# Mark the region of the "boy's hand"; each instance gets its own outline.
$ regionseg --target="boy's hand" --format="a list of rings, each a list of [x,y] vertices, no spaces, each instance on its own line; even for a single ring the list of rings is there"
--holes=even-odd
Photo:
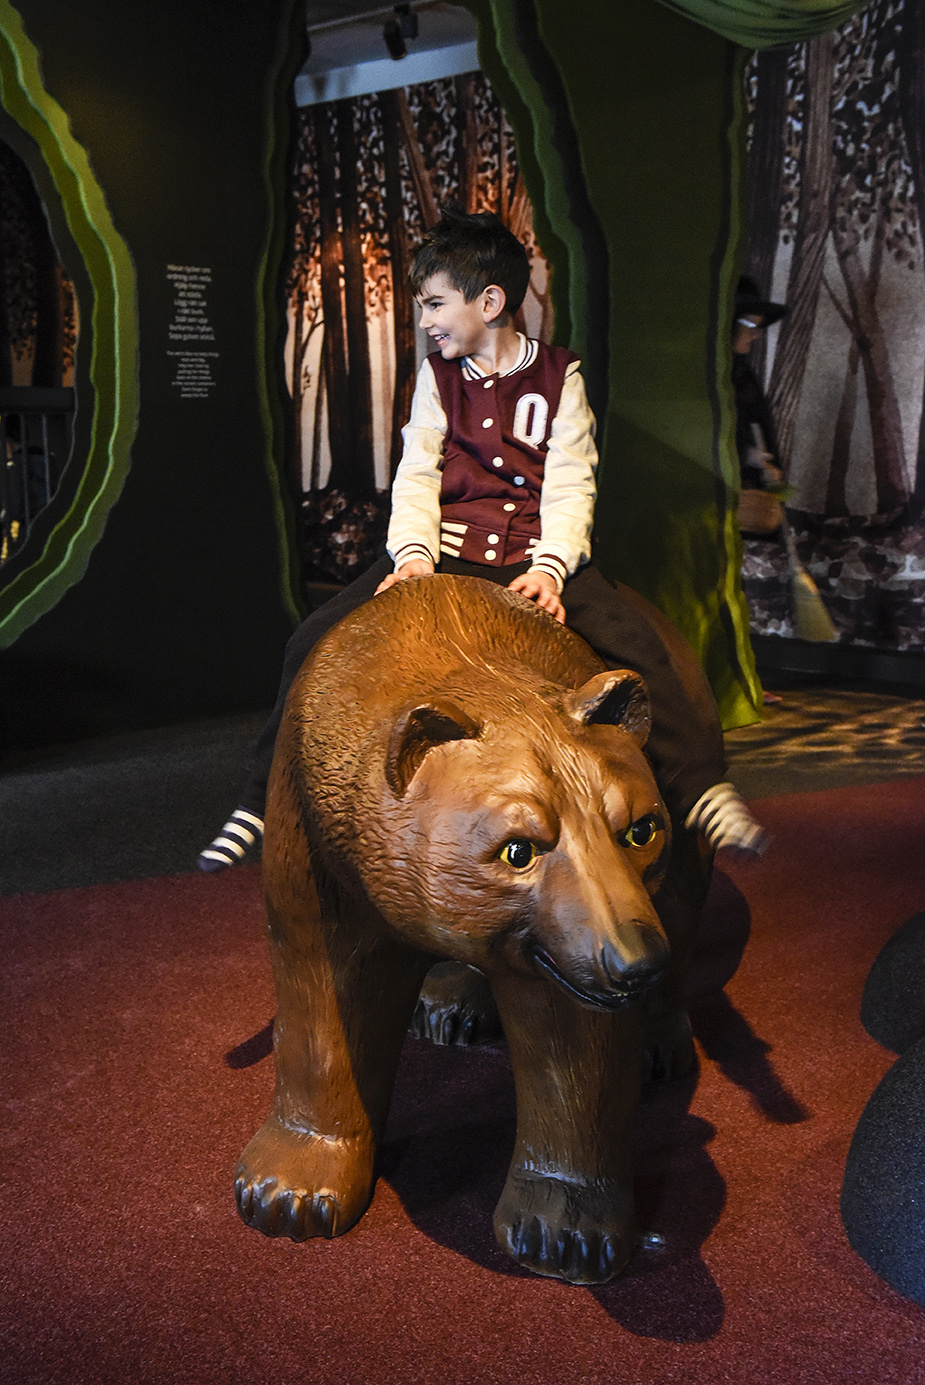
[[[383,592],[398,582],[412,577],[433,575],[434,571],[433,565],[422,559],[413,559],[405,564],[400,568],[386,576],[376,589],[374,595]]]
[[[532,600],[561,623],[565,623],[565,611],[560,599],[554,579],[544,571],[531,569],[514,579],[509,585],[509,589],[520,593]]]

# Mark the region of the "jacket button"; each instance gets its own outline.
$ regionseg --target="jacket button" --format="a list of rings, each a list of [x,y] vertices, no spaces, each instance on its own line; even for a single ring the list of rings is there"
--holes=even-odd
[[[490,418],[486,418],[482,423],[483,429],[487,429],[493,426],[494,420]]]
[[[495,549],[487,549],[484,556],[486,560],[491,561],[495,559],[497,555]]]

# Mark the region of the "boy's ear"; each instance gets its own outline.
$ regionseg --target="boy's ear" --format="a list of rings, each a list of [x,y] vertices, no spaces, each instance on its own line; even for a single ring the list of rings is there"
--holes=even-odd
[[[506,293],[499,285],[489,285],[483,292],[482,300],[484,320],[488,323],[496,320],[506,312]]]

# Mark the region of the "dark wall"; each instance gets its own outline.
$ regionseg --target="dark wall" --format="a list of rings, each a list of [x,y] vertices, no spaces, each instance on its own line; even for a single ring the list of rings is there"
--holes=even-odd
[[[262,264],[269,250],[266,301],[275,301],[274,229],[283,213],[282,149],[287,134],[285,94],[301,56],[292,0],[159,0],[158,5],[113,5],[110,0],[74,0],[69,6],[19,0],[26,34],[39,51],[46,90],[68,115],[74,136],[83,146],[136,269],[138,289],[140,415],[127,480],[82,578],[0,656],[0,709],[5,747],[16,749],[266,705],[272,700],[294,608],[287,587],[287,551],[277,519],[273,451],[277,449],[279,310],[265,318],[260,289]],[[206,397],[184,399],[175,381],[178,345],[167,335],[176,312],[167,265],[206,267],[212,272],[204,303],[215,338]],[[275,192],[267,188],[268,167],[278,174]]]

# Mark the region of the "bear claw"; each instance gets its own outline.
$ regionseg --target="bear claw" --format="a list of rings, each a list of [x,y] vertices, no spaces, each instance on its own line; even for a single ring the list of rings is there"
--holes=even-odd
[[[538,1274],[562,1279],[566,1282],[583,1285],[600,1284],[611,1280],[625,1262],[625,1256],[618,1262],[616,1239],[609,1235],[585,1235],[573,1229],[554,1229],[538,1218],[533,1217],[512,1227],[505,1249],[520,1264]]]
[[[631,1189],[621,1183],[585,1184],[551,1174],[547,1176],[513,1169],[495,1215],[495,1233],[500,1247],[518,1263],[537,1274],[583,1285],[603,1284],[614,1278],[627,1264],[634,1243]]]
[[[334,1238],[353,1226],[368,1206],[373,1186],[372,1151],[353,1142],[326,1139],[290,1129],[271,1116],[242,1154],[234,1185],[239,1214],[247,1224],[269,1236],[301,1241],[315,1237]]]

